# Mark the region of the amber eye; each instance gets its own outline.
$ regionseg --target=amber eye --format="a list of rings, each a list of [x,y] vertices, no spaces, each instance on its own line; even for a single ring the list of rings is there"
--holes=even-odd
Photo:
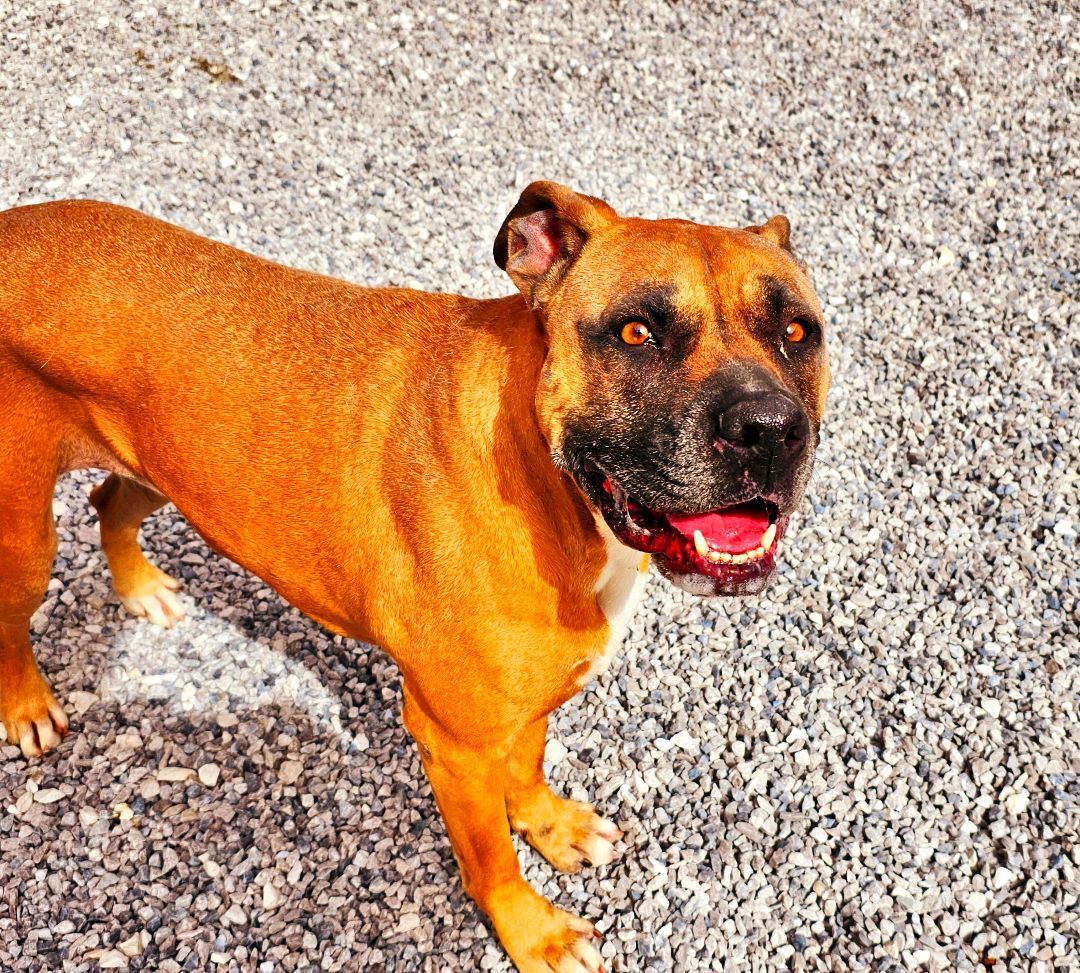
[[[621,338],[624,343],[634,346],[641,346],[653,340],[652,334],[647,324],[641,321],[629,321],[621,328]]]
[[[804,324],[796,320],[789,323],[785,332],[786,338],[789,342],[796,343],[801,343],[807,338],[807,329]]]

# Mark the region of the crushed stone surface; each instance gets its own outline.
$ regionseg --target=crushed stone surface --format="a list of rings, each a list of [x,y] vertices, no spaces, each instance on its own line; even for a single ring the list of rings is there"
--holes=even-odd
[[[609,200],[620,212],[741,225],[786,212],[827,311],[835,383],[812,489],[783,547],[777,583],[753,600],[698,601],[654,577],[622,651],[606,674],[556,714],[550,776],[564,794],[593,801],[626,832],[621,859],[607,868],[561,877],[521,844],[525,875],[541,891],[599,924],[609,971],[985,971],[1080,971],[1080,573],[1077,170],[1080,157],[1077,8],[1072,3],[707,3],[416,5],[310,2],[26,3],[2,5],[0,207],[78,195],[122,202],[264,256],[349,279],[496,296],[511,289],[490,259],[492,236],[528,180],[552,178]],[[143,529],[150,556],[183,581],[190,618],[168,632],[126,615],[111,591],[86,493],[100,473],[65,476],[55,498],[60,540],[53,583],[32,625],[37,653],[76,729],[55,754],[30,764],[0,745],[0,970],[509,971],[505,954],[465,894],[415,750],[400,723],[400,676],[380,651],[330,636],[249,575],[212,554],[171,508]]]

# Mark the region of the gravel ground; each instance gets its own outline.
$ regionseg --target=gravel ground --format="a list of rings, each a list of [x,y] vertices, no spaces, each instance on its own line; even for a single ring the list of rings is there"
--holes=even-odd
[[[430,14],[348,2],[126,3],[2,4],[0,206],[78,195],[121,201],[269,257],[352,279],[496,295],[510,291],[489,257],[494,230],[530,178],[553,178],[606,198],[624,212],[740,224],[786,211],[827,309],[836,379],[816,477],[770,592],[748,601],[699,602],[654,577],[623,652],[607,674],[559,713],[549,754],[553,779],[570,795],[594,800],[627,831],[623,858],[610,868],[562,878],[522,846],[526,876],[549,896],[599,922],[609,970],[985,970],[1080,971],[1080,649],[1077,163],[1080,153],[1075,5],[774,3],[524,6],[504,1],[489,14],[456,0]],[[61,541],[54,582],[34,625],[39,655],[77,729],[56,754],[27,766],[12,747],[0,747],[0,970],[509,970],[506,958],[464,894],[414,748],[399,724],[400,677],[380,652],[330,637],[242,571],[212,555],[174,512],[152,518],[143,535],[161,565],[184,580],[192,617],[168,633],[124,615],[110,589],[86,493],[95,473],[66,477],[56,498]]]

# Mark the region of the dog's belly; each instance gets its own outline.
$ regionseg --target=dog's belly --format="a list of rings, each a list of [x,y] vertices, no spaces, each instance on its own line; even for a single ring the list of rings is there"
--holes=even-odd
[[[578,686],[583,686],[606,670],[626,635],[630,619],[640,600],[648,570],[648,556],[623,545],[610,530],[602,517],[596,516],[597,528],[604,542],[607,559],[596,582],[595,589],[598,604],[608,623],[609,631],[608,638],[600,654],[592,658],[588,668],[579,679]]]

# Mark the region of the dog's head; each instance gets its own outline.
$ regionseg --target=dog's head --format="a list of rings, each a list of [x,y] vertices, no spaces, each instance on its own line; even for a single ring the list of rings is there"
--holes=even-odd
[[[653,554],[664,575],[696,594],[740,594],[761,591],[774,568],[776,547],[808,484],[829,380],[823,316],[810,281],[790,247],[788,221],[780,215],[757,227],[726,229],[682,221],[621,218],[605,203],[549,181],[529,185],[499,231],[494,247],[495,262],[508,273],[543,326],[547,349],[536,398],[537,416],[556,463],[567,471],[623,544]]]

